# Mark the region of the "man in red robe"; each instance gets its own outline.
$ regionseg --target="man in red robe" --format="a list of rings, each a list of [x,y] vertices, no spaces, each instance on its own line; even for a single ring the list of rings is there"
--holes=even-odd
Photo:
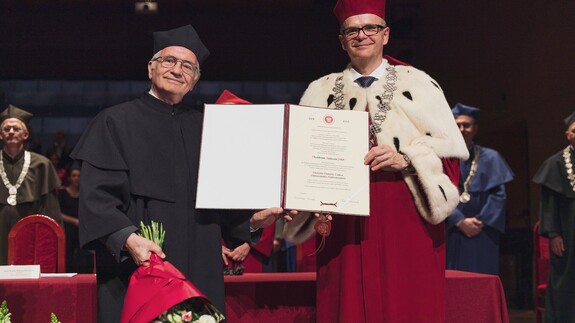
[[[445,232],[444,221],[457,205],[459,194],[456,185],[459,172],[456,158],[467,159],[468,151],[452,116],[450,108],[439,85],[426,73],[383,55],[383,50],[389,39],[390,30],[385,21],[385,0],[339,0],[333,10],[341,25],[339,39],[351,62],[343,72],[330,74],[310,83],[299,104],[337,109],[369,111],[371,119],[371,148],[364,158],[371,171],[370,188],[370,217],[333,216],[331,234],[325,242],[325,249],[317,254],[317,322],[427,322],[438,323],[445,322]],[[306,239],[313,231],[313,226],[299,216],[287,228],[288,237],[297,242]]]

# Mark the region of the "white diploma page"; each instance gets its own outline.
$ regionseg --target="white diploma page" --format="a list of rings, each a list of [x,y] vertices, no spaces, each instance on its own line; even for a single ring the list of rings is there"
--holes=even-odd
[[[285,105],[249,105],[207,104],[205,106],[196,202],[196,208],[215,209],[262,209],[281,206],[282,188],[282,172]]]
[[[327,212],[354,215],[369,216],[369,166],[365,165],[363,160],[369,149],[368,113],[361,111],[337,110],[290,105],[289,112],[289,134],[286,179],[285,208],[290,209]]]

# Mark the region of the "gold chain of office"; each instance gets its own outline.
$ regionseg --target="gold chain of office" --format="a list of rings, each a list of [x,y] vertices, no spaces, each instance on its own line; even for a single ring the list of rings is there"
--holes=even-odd
[[[12,206],[17,206],[17,191],[23,182],[28,172],[31,160],[30,152],[25,151],[24,156],[24,164],[20,174],[15,185],[11,184],[8,179],[4,168],[3,155],[0,151],[0,176],[5,186],[8,190],[9,195],[7,199],[7,203]]]
[[[570,150],[571,150],[570,145],[563,150],[563,155],[567,176],[567,178],[569,181],[573,191],[575,191],[575,175],[573,169],[573,165],[571,161],[571,154]]]
[[[386,119],[387,112],[391,110],[390,104],[393,98],[393,93],[397,88],[396,84],[397,79],[397,75],[395,67],[389,63],[386,68],[386,77],[385,75],[386,82],[383,87],[384,91],[382,95],[375,96],[379,100],[378,109],[373,117],[370,127],[370,134],[375,137],[381,130],[381,125]],[[335,94],[334,97],[334,103],[337,109],[341,110],[345,108],[343,90],[344,86],[343,81],[343,74],[337,77],[333,90]]]
[[[473,159],[471,164],[470,171],[464,182],[463,186],[463,190],[464,190],[461,194],[458,200],[462,203],[466,203],[470,202],[471,198],[471,196],[468,191],[469,186],[476,174],[478,166],[479,159],[480,157],[480,153],[479,149],[477,145],[474,145],[474,159]]]

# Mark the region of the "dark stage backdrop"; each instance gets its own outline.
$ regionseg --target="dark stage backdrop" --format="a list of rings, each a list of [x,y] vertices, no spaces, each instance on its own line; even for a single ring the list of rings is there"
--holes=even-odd
[[[7,86],[0,89],[0,96],[19,96],[25,101],[29,96],[9,87],[12,81],[146,82],[147,78],[146,64],[152,54],[152,32],[192,23],[213,54],[202,67],[202,81],[226,84],[250,82],[306,84],[322,75],[342,69],[348,60],[337,39],[338,24],[332,14],[333,0],[160,0],[158,15],[134,15],[133,0],[0,0],[0,82]],[[539,188],[529,181],[544,159],[567,145],[562,120],[575,109],[575,64],[571,63],[575,47],[574,0],[501,1],[497,0],[471,1],[452,0],[436,1],[410,0],[388,0],[387,19],[391,27],[391,39],[386,51],[429,73],[442,87],[451,106],[458,102],[481,108],[481,128],[478,140],[483,146],[498,148],[518,176],[511,185],[508,230],[529,230],[538,216]],[[59,108],[39,110],[47,116]],[[213,97],[217,91],[212,90],[208,96]],[[110,103],[118,98],[111,94]],[[93,95],[81,93],[78,97]]]

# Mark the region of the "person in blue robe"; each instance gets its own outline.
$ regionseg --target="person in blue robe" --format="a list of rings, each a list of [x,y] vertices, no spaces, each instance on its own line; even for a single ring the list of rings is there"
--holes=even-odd
[[[505,229],[505,207],[506,199],[505,184],[513,179],[513,172],[500,154],[495,150],[477,145],[473,141],[478,130],[477,117],[480,109],[457,103],[452,111],[470,153],[469,159],[460,161],[460,202],[457,207],[447,219],[447,227],[446,268],[456,270],[498,275],[499,271],[499,247],[500,237]]]

